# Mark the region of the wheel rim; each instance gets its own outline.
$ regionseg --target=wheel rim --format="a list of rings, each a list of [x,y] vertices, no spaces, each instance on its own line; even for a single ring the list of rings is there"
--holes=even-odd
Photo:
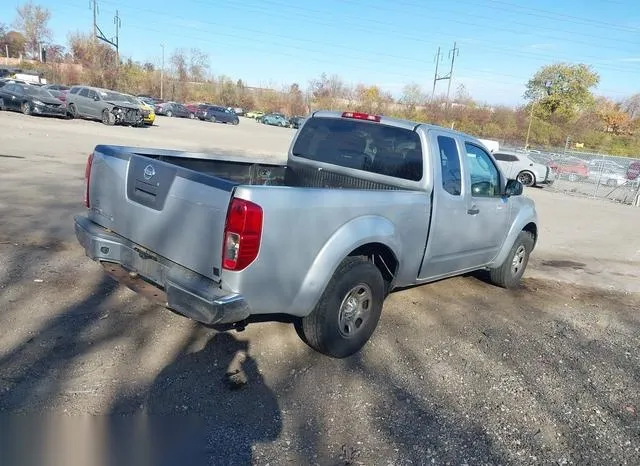
[[[171,117],[172,116],[172,112],[170,111],[168,111],[167,114],[168,117]]]
[[[30,106],[29,104],[25,102],[22,109],[24,114],[29,114],[30,112]]]
[[[352,288],[345,296],[341,304],[338,318],[339,330],[340,334],[346,338],[350,338],[357,334],[364,327],[370,316],[373,298],[372,292],[370,287],[364,283],[360,283]]]
[[[526,186],[530,186],[533,182],[533,178],[532,175],[526,172],[525,172],[518,174],[518,181],[522,184]]]
[[[103,116],[102,114],[103,119],[103,123],[106,124],[109,122],[109,118],[108,113],[107,111],[103,111]]]
[[[571,173],[568,178],[569,178],[570,181],[575,181],[577,179],[577,175],[575,173]]]
[[[526,255],[526,250],[524,245],[520,245],[517,249],[514,255],[511,266],[511,270],[514,276],[522,269]]]

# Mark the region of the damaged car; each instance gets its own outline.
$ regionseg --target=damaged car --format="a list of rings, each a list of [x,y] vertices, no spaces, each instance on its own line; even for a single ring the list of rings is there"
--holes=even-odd
[[[123,94],[110,90],[86,86],[73,86],[69,91],[66,99],[68,111],[73,118],[80,118],[101,121],[103,124],[110,125],[120,124],[118,125],[144,126],[144,116],[142,110],[138,104],[133,103]]]

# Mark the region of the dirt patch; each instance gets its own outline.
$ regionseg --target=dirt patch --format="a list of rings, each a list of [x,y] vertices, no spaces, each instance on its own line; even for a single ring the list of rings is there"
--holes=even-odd
[[[542,265],[551,267],[560,268],[569,268],[578,269],[585,268],[586,264],[579,262],[567,260],[543,260],[541,263]]]

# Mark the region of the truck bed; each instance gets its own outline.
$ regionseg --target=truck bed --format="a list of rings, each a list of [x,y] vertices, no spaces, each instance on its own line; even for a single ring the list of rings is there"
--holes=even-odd
[[[145,149],[108,145],[100,145],[95,148],[91,170],[90,197],[89,220],[139,245],[148,251],[165,258],[215,281],[221,280],[223,235],[228,207],[235,191],[242,187],[272,187],[346,189],[378,191],[399,189],[386,184],[324,169],[311,168],[302,164],[288,165],[268,161],[167,150]],[[289,199],[303,198],[301,193],[281,193]],[[261,198],[269,193],[260,192]]]
[[[267,161],[256,161],[235,157],[184,153],[164,154],[148,152],[136,151],[135,155],[176,165],[195,172],[227,180],[237,184],[321,188],[376,189],[387,189],[391,190],[400,189],[395,186],[351,176],[327,170],[320,170],[300,164],[279,164]]]

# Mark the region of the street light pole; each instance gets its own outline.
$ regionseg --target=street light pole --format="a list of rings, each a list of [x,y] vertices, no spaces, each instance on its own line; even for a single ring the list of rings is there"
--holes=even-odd
[[[163,91],[164,71],[164,44],[160,44],[162,49],[162,53],[161,72],[160,93],[160,98],[162,101],[163,97]]]

